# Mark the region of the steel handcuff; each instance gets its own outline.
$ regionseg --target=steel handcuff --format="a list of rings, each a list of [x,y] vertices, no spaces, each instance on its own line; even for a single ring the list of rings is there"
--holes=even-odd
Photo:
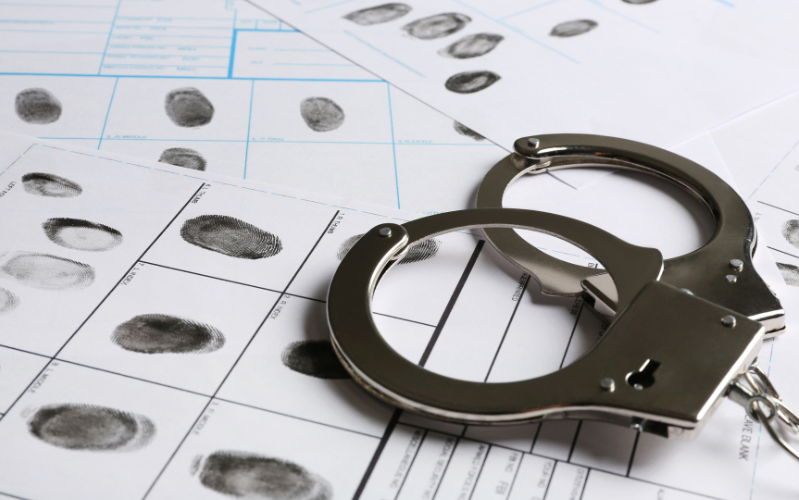
[[[799,434],[799,418],[783,402],[766,375],[757,366],[757,356],[764,338],[785,331],[784,312],[779,301],[756,271],[751,260],[756,241],[754,221],[744,202],[730,186],[704,167],[673,153],[637,142],[595,135],[559,134],[517,139],[514,152],[499,162],[488,172],[477,193],[476,209],[448,212],[399,224],[381,224],[366,233],[344,257],[331,283],[327,303],[331,340],[339,359],[357,382],[375,396],[395,406],[430,417],[465,424],[515,424],[562,418],[602,420],[670,438],[693,439],[725,396],[744,406],[751,419],[763,423],[771,436],[792,455],[799,458],[777,427]],[[372,319],[371,300],[382,277],[414,245],[444,233],[481,228],[498,251],[538,281],[545,295],[580,296],[600,314],[613,319],[604,336],[588,353],[559,371],[533,379],[501,383],[480,383],[454,379],[431,372],[402,357],[383,339]],[[578,166],[599,166],[640,170],[676,183],[706,205],[717,224],[713,236],[701,249],[665,262],[659,250],[632,245],[588,223],[551,213],[502,207],[502,196],[507,186],[522,175]],[[607,271],[578,266],[549,256],[522,239],[513,229],[532,230],[561,238],[591,254]]]

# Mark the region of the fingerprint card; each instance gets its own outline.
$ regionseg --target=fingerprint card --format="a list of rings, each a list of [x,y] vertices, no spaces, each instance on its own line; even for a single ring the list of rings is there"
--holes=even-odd
[[[274,498],[304,500],[339,499],[352,498],[379,442],[376,438],[319,425],[261,410],[239,406],[224,402],[214,402],[209,407],[170,464],[148,498],[157,499],[192,498],[214,500],[226,498]]]
[[[279,297],[277,293],[227,281],[209,279],[195,274],[139,262],[130,273],[131,277],[116,288],[59,355],[63,359],[207,395],[214,394]]]
[[[2,491],[24,498],[140,499],[147,491],[208,401],[207,398],[145,382],[54,360],[0,423],[0,462]]]
[[[5,347],[0,347],[0,414],[5,413],[26,389],[49,362],[49,358]]]

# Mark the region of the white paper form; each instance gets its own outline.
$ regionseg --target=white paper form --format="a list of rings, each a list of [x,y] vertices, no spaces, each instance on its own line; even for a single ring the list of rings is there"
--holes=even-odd
[[[770,27],[774,17],[791,17],[794,7],[780,2],[720,1],[625,2],[621,0],[533,0],[526,2],[469,1],[383,3],[366,0],[339,2],[332,0],[305,0],[301,1],[255,0],[252,1],[315,39],[508,149],[517,137],[552,132],[592,133],[622,137],[668,147],[795,89],[795,31]],[[595,181],[597,174],[561,172],[555,175],[577,186]],[[741,35],[760,29],[770,33],[764,38]]]
[[[331,364],[324,314],[324,290],[340,258],[358,234],[384,220],[402,220],[407,214],[187,171],[89,150],[33,143],[30,139],[2,136],[1,231],[15,236],[3,242],[0,330],[0,387],[10,379],[16,393],[0,420],[0,493],[20,498],[223,498],[257,493],[268,476],[285,478],[302,490],[282,492],[300,498],[521,498],[543,493],[543,498],[637,498],[667,494],[679,498],[750,498],[754,458],[741,461],[741,428],[748,429],[742,409],[725,401],[696,443],[677,442],[592,422],[551,422],[515,428],[489,429],[440,424],[399,412],[375,401]],[[465,233],[439,237],[386,277],[375,299],[376,320],[398,352],[434,371],[473,380],[516,380],[549,372],[567,364],[600,338],[606,325],[578,300],[540,297],[533,281],[505,262],[485,242]],[[219,230],[240,230],[239,244],[229,245],[212,236]],[[149,333],[164,330],[183,333],[165,344]],[[786,455],[765,453],[763,443],[757,456],[792,464]],[[86,434],[85,418],[106,426]],[[252,479],[233,481],[230,475],[246,470]],[[11,351],[28,363],[5,364]],[[761,485],[762,464],[754,483]]]

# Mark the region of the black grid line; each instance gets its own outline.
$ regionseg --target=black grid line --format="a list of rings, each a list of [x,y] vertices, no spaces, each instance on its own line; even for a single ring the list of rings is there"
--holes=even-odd
[[[367,468],[353,496],[353,500],[359,500],[378,462],[387,443],[397,424],[402,413],[402,410],[396,409],[391,418]]]
[[[490,365],[484,380],[484,382],[488,382],[491,372],[501,350],[507,335],[523,297],[528,285],[530,276],[525,273],[522,278],[524,282],[522,286],[522,289],[512,313],[496,351]]]
[[[178,268],[154,263],[148,261],[140,260],[141,263],[161,268],[198,276],[215,280],[248,287],[280,294],[282,291],[237,281],[213,276]]]
[[[394,498],[396,499],[400,494],[405,483],[412,470],[413,464],[418,456],[422,446],[427,436],[429,431],[425,429],[422,434],[422,436],[416,448],[413,458],[408,466],[405,474]]]

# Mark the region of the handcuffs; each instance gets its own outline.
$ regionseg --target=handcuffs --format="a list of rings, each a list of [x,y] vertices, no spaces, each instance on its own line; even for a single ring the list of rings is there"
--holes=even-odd
[[[330,284],[327,306],[332,345],[344,366],[362,387],[387,403],[425,416],[465,424],[518,424],[553,419],[592,419],[614,423],[670,438],[693,439],[725,396],[744,406],[751,419],[762,424],[779,445],[799,460],[799,455],[783,437],[783,430],[799,434],[799,418],[786,406],[765,374],[757,366],[757,355],[764,339],[785,331],[785,314],[779,301],[754,268],[752,259],[757,237],[753,219],[741,196],[715,174],[686,158],[647,144],[610,137],[575,134],[555,134],[520,138],[514,145],[515,152],[499,161],[486,175],[478,190],[475,209],[442,213],[401,224],[380,224],[364,235],[344,257]],[[501,383],[480,383],[454,379],[428,371],[401,356],[382,338],[372,318],[371,300],[382,277],[415,244],[445,233],[480,228],[498,251],[540,283],[543,294],[579,297],[612,322],[603,337],[592,350],[561,370],[534,379]],[[671,181],[692,194],[709,210],[716,223],[714,234],[702,248],[665,262],[659,250],[632,245],[588,223],[555,214],[530,210],[502,208],[502,194],[519,176],[588,165],[637,170]],[[568,263],[545,254],[519,236],[513,228],[536,231],[558,237],[590,253],[607,271]]]

